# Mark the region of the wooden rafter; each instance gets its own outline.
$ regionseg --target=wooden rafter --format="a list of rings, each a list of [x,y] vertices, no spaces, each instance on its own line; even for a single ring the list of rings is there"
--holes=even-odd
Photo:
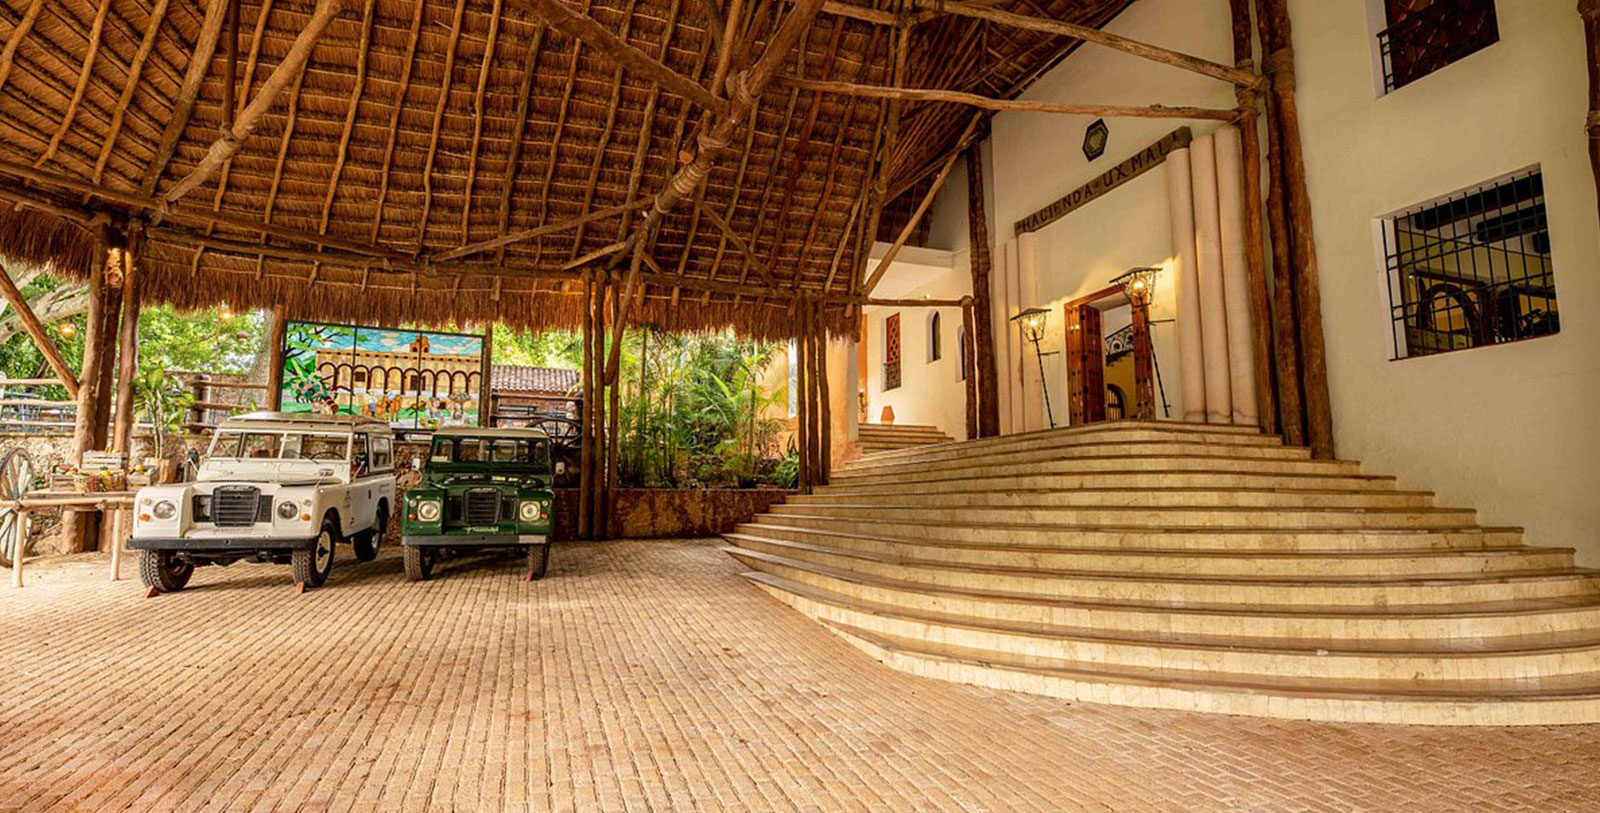
[[[197,166],[162,196],[170,203],[177,201],[215,174],[243,145],[263,117],[275,104],[279,95],[292,83],[297,82],[317,42],[342,7],[343,0],[319,0],[310,20],[297,36],[284,58],[274,69],[261,88],[233,121],[231,127],[213,143]]]
[[[34,0],[13,29],[4,46],[0,51],[0,89],[4,88],[13,66],[17,49],[30,32],[44,5],[44,0]]]
[[[955,103],[992,111],[1041,112],[1084,116],[1235,121],[1239,115],[1235,108],[1177,107],[1160,105],[1140,106],[1076,104],[989,98],[963,92],[933,89],[884,87],[790,77],[783,77],[778,80],[780,84],[820,93],[832,93],[855,97]]]
[[[606,150],[613,138],[625,74],[623,66],[618,64],[613,71],[611,94],[606,109],[606,119],[593,157],[580,211],[588,212],[593,203],[594,196],[598,186],[600,170],[606,159]],[[619,36],[625,40],[629,33],[633,18],[633,12],[637,7],[637,0],[629,0],[623,26]],[[575,230],[570,257],[576,257],[581,250],[586,224],[580,223]]]
[[[127,79],[117,102],[108,134],[103,140],[92,178],[97,184],[101,181],[113,147],[122,128],[126,112],[139,85],[145,64],[156,43],[157,35],[166,16],[169,0],[157,0],[148,18],[139,49],[129,67]]]
[[[205,9],[205,18],[200,24],[200,35],[195,42],[195,50],[189,54],[189,64],[184,71],[184,82],[178,89],[178,99],[174,99],[171,114],[162,133],[162,140],[155,149],[155,156],[144,169],[144,176],[138,186],[146,195],[155,194],[155,189],[178,147],[195,109],[195,103],[200,97],[200,86],[205,82],[206,72],[211,69],[211,58],[216,52],[216,46],[227,21],[227,3],[217,0]]]
[[[648,197],[641,197],[625,203],[588,212],[583,216],[560,222],[523,230],[430,256],[435,261],[450,261],[485,251],[502,249],[506,246],[548,235],[575,229],[585,224],[613,217],[648,206],[653,200]]]
[[[540,17],[553,27],[574,38],[581,40],[621,65],[708,110],[721,112],[727,103],[706,89],[635,47],[603,25],[584,13],[574,12],[558,0],[509,0],[511,5],[528,11]]]
[[[390,118],[380,177],[380,187],[373,211],[370,240],[375,245],[378,241],[386,208],[387,196],[392,178],[393,161],[399,130],[399,123],[414,71],[420,31],[426,3],[418,1],[416,5],[411,27],[408,47]]]
[[[360,45],[361,52],[357,60],[355,80],[350,95],[334,164],[326,190],[318,227],[319,233],[326,235],[334,202],[348,157],[350,144],[361,99],[366,90],[369,52],[373,30],[374,11],[377,0],[366,0],[363,17]]]
[[[573,37],[570,65],[549,150],[545,167],[545,172],[541,182],[540,201],[535,228],[544,226],[548,217],[550,192],[563,139],[564,130],[571,110],[571,101],[575,90],[581,54],[584,42],[581,38]],[[544,256],[544,241],[537,243],[536,263]],[[584,0],[582,13],[586,14],[591,4],[591,0]]]
[[[477,174],[485,113],[485,99],[492,65],[498,43],[501,18],[502,0],[495,0],[491,12],[490,28],[487,38],[486,52],[481,67],[473,99],[473,131],[471,147],[469,151],[469,165],[461,217],[461,243],[465,245],[470,238],[470,220]]]
[[[460,40],[466,0],[457,0],[452,20],[440,90],[435,105],[427,154],[422,175],[424,200],[419,219],[416,244],[412,253],[420,255],[425,241],[434,197],[433,178],[444,112],[448,102],[453,83],[454,68]]]
[[[500,194],[497,234],[505,237],[509,228],[511,203],[520,164],[537,64],[547,27],[540,23],[527,50],[522,74],[519,82],[510,148]],[[504,261],[504,246],[497,248],[497,260]]]
[[[36,160],[34,166],[39,167],[50,161],[55,155],[66,133],[71,130],[73,120],[87,90],[94,66],[103,41],[102,35],[111,0],[102,0],[88,36],[87,49],[73,94],[60,123],[45,149]]]

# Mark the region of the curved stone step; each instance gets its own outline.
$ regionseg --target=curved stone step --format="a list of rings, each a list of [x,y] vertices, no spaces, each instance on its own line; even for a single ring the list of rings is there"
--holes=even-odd
[[[1573,633],[1539,633],[1501,638],[1412,642],[1404,641],[1317,640],[1173,634],[1159,631],[1109,633],[1099,629],[1020,625],[934,613],[915,613],[888,606],[860,602],[755,573],[744,575],[808,616],[880,635],[983,652],[989,660],[1033,655],[1116,670],[1128,667],[1229,674],[1267,683],[1286,678],[1298,683],[1325,684],[1335,688],[1352,680],[1403,680],[1417,686],[1462,680],[1541,679],[1559,675],[1586,674],[1600,676],[1600,631],[1589,630]]]
[[[1355,551],[1293,551],[1099,548],[1083,547],[1068,541],[1058,546],[987,545],[903,539],[781,526],[743,524],[723,537],[737,545],[761,550],[762,540],[808,544],[893,558],[916,559],[953,565],[992,566],[1031,569],[1138,574],[1188,574],[1261,578],[1286,577],[1310,573],[1334,577],[1377,576],[1420,577],[1475,574],[1488,575],[1509,572],[1572,568],[1574,551],[1570,548],[1514,546],[1468,550],[1440,549],[1370,549]]]
[[[1297,474],[1293,473],[1261,474],[1209,471],[1154,470],[1150,471],[1095,471],[1016,476],[981,476],[959,475],[944,479],[928,479],[904,481],[891,477],[880,482],[852,479],[817,487],[816,494],[849,493],[891,495],[906,492],[932,493],[1008,489],[1032,490],[1078,489],[1219,488],[1313,490],[1363,492],[1383,492],[1396,490],[1396,479],[1392,476],[1352,474]]]
[[[1588,596],[1600,602],[1600,574],[1579,570],[1519,572],[1428,577],[1341,577],[1250,578],[1186,574],[1113,574],[1079,571],[1046,571],[994,566],[956,565],[920,560],[902,560],[861,552],[769,540],[763,546],[782,550],[778,554],[742,547],[724,549],[758,570],[764,565],[798,568],[814,565],[875,579],[1002,597],[1154,605],[1175,604],[1190,606],[1299,606],[1345,608],[1411,607]]]
[[[1220,673],[1188,673],[1163,669],[1128,669],[1113,671],[1088,665],[1031,656],[1000,662],[981,652],[886,637],[829,625],[844,638],[891,667],[925,677],[1088,702],[1278,718],[1339,722],[1373,722],[1416,725],[1558,725],[1600,721],[1600,675],[1572,675],[1539,680],[1464,680],[1445,685],[1418,688],[1404,681],[1352,681],[1337,689],[1275,681],[1268,683]]]
[[[960,523],[863,517],[842,517],[789,511],[756,515],[751,523],[758,526],[779,525],[948,542],[965,542],[1027,546],[1056,546],[1068,541],[1088,547],[1224,549],[1276,551],[1331,551],[1394,548],[1473,549],[1521,544],[1521,528],[1485,528],[1469,525],[1452,528],[1328,528],[1306,529],[1262,528],[1114,528],[1078,525],[1049,525],[1006,523]]]
[[[1360,473],[1359,463],[1348,461],[1302,459],[1272,459],[1210,455],[1125,454],[1022,462],[998,462],[977,466],[956,464],[920,471],[914,470],[866,473],[839,471],[832,476],[835,483],[859,483],[915,482],[973,477],[1078,474],[1107,471],[1126,472],[1160,471],[1231,472],[1266,474],[1354,475]]]
[[[1248,434],[1210,431],[1204,426],[1181,431],[1143,423],[1097,425],[1075,429],[1066,429],[969,441],[954,441],[946,437],[936,445],[915,447],[891,454],[875,455],[872,462],[927,460],[964,456],[990,455],[1024,450],[1033,451],[1090,444],[1097,445],[1138,442],[1167,442],[1202,443],[1222,447],[1283,447],[1281,437],[1256,433]],[[861,440],[889,439],[874,435],[861,434]]]
[[[891,495],[835,488],[809,495],[796,495],[786,499],[786,505],[824,504],[875,505],[886,502],[898,505],[980,507],[1228,507],[1288,508],[1432,508],[1434,495],[1425,491],[1361,491],[1281,488],[1267,489],[1185,487],[1036,489],[1006,488],[997,485],[993,489],[970,490],[902,490]]]
[[[1047,443],[1066,438],[1165,437],[1218,442],[1263,445],[1282,445],[1281,436],[1263,434],[1255,427],[1158,421],[1154,422],[1118,421],[1017,433],[981,439],[953,441],[963,448],[979,452],[1028,444]],[[858,426],[858,432],[868,432],[881,427],[872,423]]]
[[[1133,632],[1163,631],[1178,635],[1214,635],[1259,638],[1302,638],[1312,640],[1416,640],[1509,636],[1582,631],[1600,626],[1600,601],[1589,595],[1450,605],[1368,607],[1321,607],[1306,605],[1192,605],[1057,599],[938,587],[878,577],[808,563],[756,556],[747,560],[756,571],[862,602],[896,607],[909,612],[944,614],[1004,623]]]
[[[996,507],[928,506],[893,504],[858,505],[825,503],[789,504],[771,505],[769,513],[777,515],[801,514],[847,518],[906,519],[925,522],[940,521],[961,524],[1012,523],[1137,528],[1187,528],[1232,527],[1301,529],[1307,528],[1456,528],[1474,525],[1474,510],[1447,508],[1357,509],[1185,507],[1058,507],[1037,505]]]
[[[840,470],[839,475],[852,478],[879,475],[897,475],[901,473],[980,469],[991,464],[1015,464],[1048,461],[1070,461],[1079,459],[1112,457],[1133,458],[1156,456],[1240,459],[1271,461],[1306,461],[1311,459],[1308,449],[1283,446],[1230,446],[1178,440],[1086,442],[1047,448],[1003,450],[979,454],[954,453],[929,459],[880,459],[876,457],[863,458]]]

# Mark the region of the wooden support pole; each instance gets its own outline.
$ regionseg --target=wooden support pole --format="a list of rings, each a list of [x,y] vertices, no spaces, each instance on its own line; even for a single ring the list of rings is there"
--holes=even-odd
[[[609,297],[615,296],[615,286],[607,274],[598,277],[595,310],[595,330],[593,336],[595,347],[595,389],[594,416],[595,458],[592,465],[595,510],[591,532],[596,539],[604,538],[609,522],[610,505],[607,484],[607,457],[610,441],[607,431],[607,385],[604,374],[607,328],[609,321]]]
[[[796,382],[798,390],[796,395],[797,415],[795,438],[799,467],[799,491],[803,494],[810,493],[811,478],[809,446],[809,406],[808,355],[806,351],[808,329],[807,309],[802,301],[798,306],[796,316]]]
[[[3,266],[0,266],[0,292],[17,315],[20,322],[72,399],[78,399],[80,385],[54,341]]]
[[[1586,40],[1586,60],[1589,78],[1589,100],[1586,126],[1591,164],[1595,178],[1597,197],[1600,197],[1600,0],[1579,0],[1578,9],[1584,24]]]
[[[828,341],[823,304],[819,302],[816,306],[817,311],[816,326],[816,340],[817,354],[816,373],[819,420],[819,459],[820,483],[826,485],[831,481],[832,459],[832,439],[830,385],[827,360],[828,354]]]
[[[1324,335],[1320,309],[1320,286],[1311,207],[1307,185],[1297,113],[1291,25],[1285,0],[1258,0],[1257,14],[1271,94],[1276,104],[1269,114],[1275,113],[1286,199],[1289,236],[1292,242],[1295,309],[1307,443],[1315,458],[1330,459],[1335,456],[1330,398],[1327,377]]]
[[[665,64],[628,43],[606,26],[585,15],[572,10],[558,0],[508,0],[507,5],[525,10],[541,18],[554,28],[593,48],[630,71],[706,109],[721,112],[727,109],[728,103],[691,79],[673,70]]]
[[[578,495],[579,499],[577,536],[582,539],[590,538],[589,532],[592,510],[591,474],[593,447],[592,429],[593,425],[592,407],[594,399],[593,353],[592,349],[594,286],[592,271],[585,271],[582,280],[583,311],[580,329],[581,365],[581,391],[579,465]]]
[[[136,224],[128,235],[128,246],[124,260],[124,277],[121,295],[121,322],[118,337],[118,372],[115,391],[114,428],[111,450],[129,456],[131,463],[134,422],[134,391],[138,370],[138,334],[140,307],[138,288],[142,281],[144,244],[142,224]]]
[[[1271,248],[1273,358],[1278,408],[1278,429],[1287,445],[1305,446],[1305,418],[1302,398],[1293,271],[1286,200],[1286,189],[1276,96],[1268,93],[1265,98],[1266,108],[1268,195],[1264,206]]]
[[[169,203],[179,200],[214,174],[238,152],[283,91],[297,82],[316,44],[341,9],[344,0],[319,0],[310,19],[298,34],[284,57],[273,70],[257,93],[215,142],[194,169],[163,195]]]
[[[1252,344],[1259,426],[1266,433],[1276,433],[1278,425],[1277,406],[1273,382],[1275,370],[1272,340],[1272,318],[1265,252],[1262,187],[1262,155],[1257,91],[1241,87],[1236,92],[1240,108],[1241,156],[1244,196],[1244,229],[1250,309],[1252,317]],[[1230,0],[1230,6],[1236,63],[1241,70],[1254,70],[1254,39],[1249,0]]]
[[[863,292],[870,295],[925,215],[956,162],[976,134],[977,127],[982,117],[982,113],[973,115],[966,129],[958,140],[955,149],[951,150],[917,208],[863,286]]]
[[[97,247],[87,283],[88,297],[85,323],[83,359],[69,462],[74,466],[81,465],[84,453],[95,448],[96,420],[100,414],[102,367],[107,362],[103,354],[104,343],[101,336],[105,323],[107,266],[112,257],[106,233],[102,228],[97,238]],[[74,511],[65,513],[62,525],[70,552],[84,552],[94,544],[97,527],[89,514]]]
[[[284,305],[275,305],[271,312],[271,329],[269,333],[269,364],[266,402],[268,411],[281,411],[287,324],[287,313]]]
[[[994,437],[1000,434],[998,383],[998,370],[995,351],[991,289],[992,260],[986,208],[981,142],[974,142],[967,150],[968,206],[971,300],[965,308],[968,335],[970,340],[968,388],[976,399],[976,437]]]
[[[614,374],[605,384],[607,389],[606,438],[604,447],[606,451],[605,486],[603,539],[616,539],[622,534],[617,514],[619,484],[618,457],[620,445],[620,383]],[[618,328],[614,341],[620,346],[624,337],[622,331],[623,290],[611,285],[610,317]]]
[[[22,588],[24,584],[24,564],[29,528],[29,511],[25,508],[19,507],[15,512],[15,532],[17,536],[12,558],[12,588]],[[68,512],[69,517],[73,512]]]
[[[970,298],[962,306],[963,328],[963,341],[960,350],[965,393],[965,417],[966,439],[971,440],[981,437],[980,432],[979,399],[976,369],[974,303]]]
[[[1238,111],[1232,108],[1173,107],[1160,105],[1140,106],[1061,103],[992,98],[958,91],[935,89],[886,87],[788,77],[781,77],[777,83],[802,90],[863,98],[890,99],[910,101],[956,103],[991,111],[1037,112],[1082,116],[1233,121],[1238,118]]]

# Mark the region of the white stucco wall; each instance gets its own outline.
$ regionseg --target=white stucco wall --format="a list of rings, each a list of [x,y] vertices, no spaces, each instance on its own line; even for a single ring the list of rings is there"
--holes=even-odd
[[[962,324],[962,310],[958,307],[870,307],[863,309],[868,328],[868,423],[880,423],[884,406],[893,407],[896,424],[934,425],[955,439],[965,439],[965,384],[959,376],[958,332]],[[887,274],[876,296],[900,299],[959,299],[970,294],[971,289],[967,250],[942,255],[942,266],[896,263]],[[900,387],[887,391],[883,390],[884,318],[893,313],[900,313],[902,358]],[[928,319],[932,312],[939,312],[942,350],[939,361],[928,361]],[[881,256],[882,244],[873,256]]]
[[[1581,24],[1571,0],[1502,0],[1497,3],[1501,42],[1385,97],[1375,73],[1376,2],[1292,1],[1303,140],[1315,225],[1338,455],[1363,460],[1367,471],[1400,475],[1402,486],[1435,490],[1441,504],[1476,507],[1484,524],[1525,526],[1530,544],[1576,546],[1582,563],[1600,567],[1600,501],[1592,496],[1600,475],[1600,324],[1600,222],[1583,133],[1587,81]],[[1562,330],[1557,336],[1394,362],[1376,229],[1380,217],[1535,164],[1543,169]],[[1053,308],[1050,351],[1061,349],[1061,302],[1098,288],[1133,264],[1170,264],[1170,229],[1163,172],[1154,170],[1040,231],[1037,303]],[[1014,239],[1013,224],[1160,138],[1182,122],[1113,119],[1106,156],[1086,164],[1079,147],[1088,118],[1007,112],[996,117],[987,147],[991,233],[997,244]],[[1232,89],[1215,81],[1087,45],[1032,86],[1024,98],[1079,102],[1232,106]],[[1221,62],[1232,62],[1227,0],[1140,0],[1106,27],[1112,31]],[[933,239],[965,256],[965,176],[942,192],[933,211]],[[1174,328],[1156,326],[1157,351],[1167,398],[1179,408]],[[1046,359],[1053,406],[1064,413],[1065,361],[1060,355]],[[1170,271],[1159,284],[1152,316],[1171,318],[1173,289]],[[1189,123],[1198,136],[1215,127]]]
[[[1530,544],[1575,546],[1584,565],[1600,566],[1600,422],[1594,405],[1600,401],[1600,222],[1583,133],[1587,80],[1581,23],[1572,0],[1502,0],[1496,3],[1501,42],[1384,97],[1376,97],[1372,77],[1371,18],[1365,4],[1291,0],[1308,187],[1313,200],[1336,440],[1339,456],[1364,460],[1370,470],[1400,474],[1404,485],[1436,490],[1443,504],[1476,506],[1482,523],[1524,525]],[[1374,234],[1377,217],[1535,164],[1542,167],[1562,331],[1556,336],[1394,362]]]

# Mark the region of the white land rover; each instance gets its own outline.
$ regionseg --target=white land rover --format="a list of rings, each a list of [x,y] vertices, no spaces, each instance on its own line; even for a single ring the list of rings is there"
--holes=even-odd
[[[248,560],[292,564],[294,581],[303,587],[321,587],[331,572],[336,542],[350,541],[359,560],[375,558],[395,503],[393,434],[388,424],[370,417],[345,415],[330,416],[261,412],[228,418],[218,428],[195,482],[152,486],[141,489],[135,498],[133,531],[127,547],[140,551],[140,576],[146,586],[161,593],[182,590],[196,566]]]

